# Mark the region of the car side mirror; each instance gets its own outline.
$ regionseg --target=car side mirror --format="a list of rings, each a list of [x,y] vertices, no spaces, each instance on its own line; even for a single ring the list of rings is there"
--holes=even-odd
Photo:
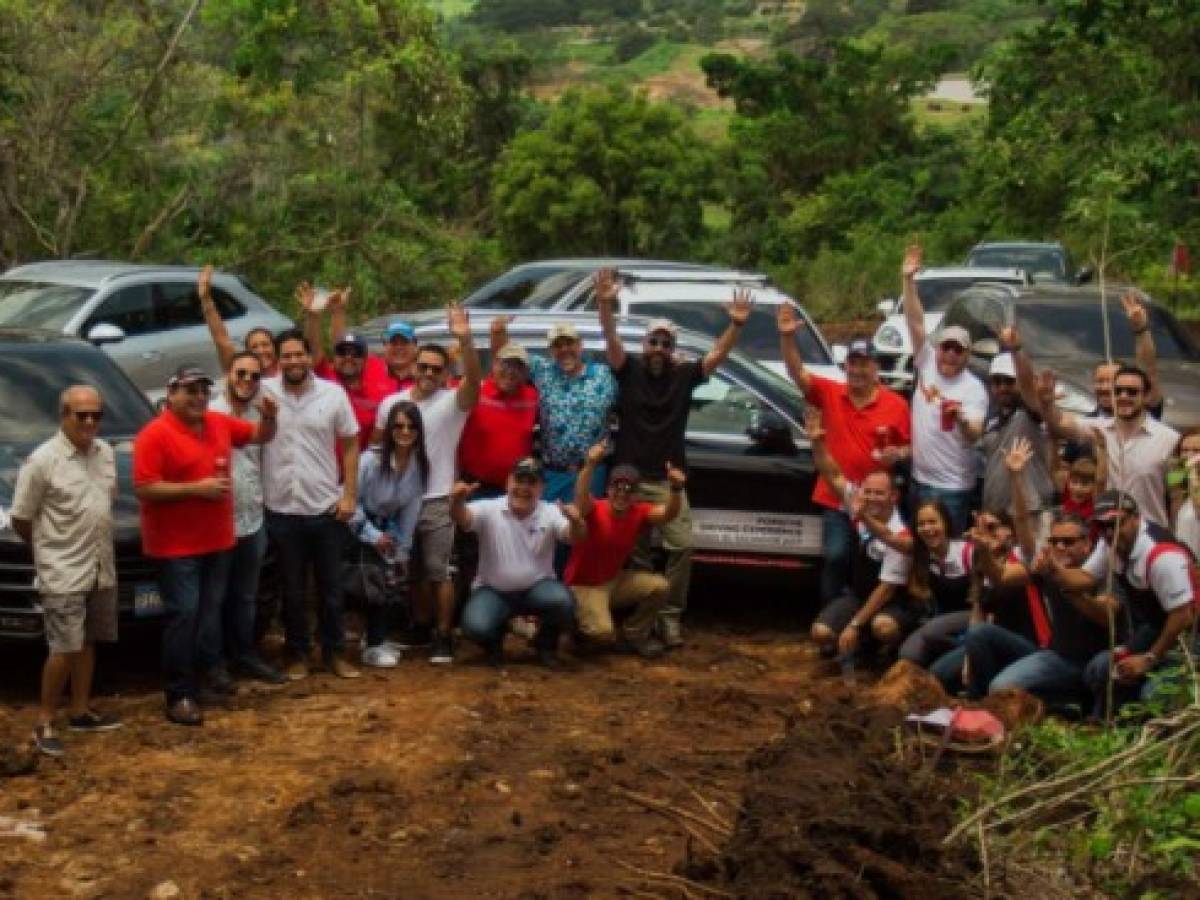
[[[1082,285],[1091,281],[1095,273],[1091,266],[1086,266],[1081,268],[1075,273],[1074,280],[1074,284],[1078,285]]]
[[[836,365],[843,368],[848,357],[848,346],[844,344],[834,344],[831,348],[833,360]]]
[[[997,356],[1001,351],[1000,343],[997,339],[989,337],[987,338],[982,338],[974,342],[972,346],[972,354],[979,356],[990,358]]]
[[[113,324],[101,322],[91,327],[86,336],[88,341],[98,346],[105,344],[122,342],[126,336],[124,330]]]
[[[886,298],[877,302],[876,310],[880,315],[886,318],[895,313],[897,305],[896,298]]]
[[[748,436],[758,452],[765,453],[793,455],[798,452],[789,423],[774,409],[761,407],[756,409],[746,430]]]

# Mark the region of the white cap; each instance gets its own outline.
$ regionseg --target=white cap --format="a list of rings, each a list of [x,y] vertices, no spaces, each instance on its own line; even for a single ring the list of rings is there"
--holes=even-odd
[[[1015,379],[1016,377],[1015,366],[1012,354],[1006,352],[997,355],[992,359],[989,369],[989,377],[997,376]]]

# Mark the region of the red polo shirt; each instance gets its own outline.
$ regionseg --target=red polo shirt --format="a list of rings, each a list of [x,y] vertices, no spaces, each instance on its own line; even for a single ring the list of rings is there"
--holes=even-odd
[[[588,534],[584,542],[573,545],[564,573],[565,584],[575,586],[600,586],[610,581],[620,573],[635,546],[640,532],[653,508],[649,502],[633,502],[624,516],[614,516],[609,499],[601,499],[594,502],[591,510],[585,520],[588,527]]]
[[[888,428],[889,446],[906,446],[911,444],[911,414],[907,402],[899,395],[880,384],[872,401],[859,408],[850,400],[848,385],[811,374],[806,399],[821,410],[827,450],[850,482],[859,483],[870,473],[879,469],[881,464],[874,458],[876,428]],[[824,478],[819,478],[813,493],[814,503],[839,510],[843,504]]]
[[[314,368],[314,374],[323,379],[341,384],[350,400],[359,428],[360,449],[365,449],[369,442],[379,406],[382,400],[401,389],[397,381],[391,377],[385,361],[376,356],[368,354],[358,386],[352,388],[343,384],[334,367],[327,359]]]
[[[504,488],[508,476],[516,462],[532,453],[533,431],[537,417],[538,392],[531,384],[524,384],[511,396],[503,395],[491,375],[481,382],[479,399],[464,427],[458,450],[460,471],[490,486]]]
[[[213,411],[206,412],[201,434],[197,434],[168,409],[141,430],[134,441],[133,480],[137,486],[159,482],[187,483],[218,476],[217,459],[223,459],[225,476],[231,471],[231,448],[244,446],[253,439],[257,427],[252,423]],[[231,549],[235,543],[232,490],[217,500],[192,497],[162,502],[140,501],[142,541],[145,554],[156,558],[174,558],[201,555]]]

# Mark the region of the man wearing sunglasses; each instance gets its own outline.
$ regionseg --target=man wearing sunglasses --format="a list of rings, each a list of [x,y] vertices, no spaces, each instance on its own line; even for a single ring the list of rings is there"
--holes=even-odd
[[[287,679],[260,657],[255,642],[259,579],[268,544],[264,507],[262,476],[262,450],[259,444],[252,443],[233,449],[231,469],[236,543],[234,549],[223,557],[224,570],[216,577],[223,585],[220,615],[224,634],[223,655],[235,675],[250,677],[272,684],[281,684]],[[248,350],[234,354],[227,370],[223,389],[209,404],[209,410],[257,424],[262,417],[257,404],[263,369],[261,360]]]
[[[926,499],[941,500],[949,510],[956,535],[968,527],[978,472],[978,463],[975,445],[981,436],[988,405],[987,391],[967,367],[971,352],[970,334],[961,326],[944,326],[932,341],[927,340],[924,311],[914,282],[923,261],[921,246],[908,246],[902,266],[902,293],[904,313],[913,348],[916,383],[912,398],[913,475],[910,500],[913,506]]]
[[[89,705],[95,658],[95,642],[117,640],[117,605],[112,513],[117,491],[114,449],[98,435],[103,412],[102,398],[96,388],[80,385],[65,389],[60,398],[60,431],[32,452],[20,468],[10,512],[12,528],[21,539],[32,546],[49,653],[42,670],[40,711],[33,732],[34,745],[44,754],[62,757],[64,748],[52,725],[64,687],[71,681],[68,727],[75,731],[97,732],[119,727],[119,721],[92,711]]]
[[[1114,416],[1078,418],[1059,409],[1054,401],[1057,380],[1053,372],[1041,372],[1038,389],[1048,428],[1056,438],[1068,438],[1086,446],[1103,440],[1107,461],[1107,486],[1131,495],[1144,519],[1164,528],[1170,526],[1165,483],[1170,461],[1179,443],[1179,433],[1155,419],[1146,407],[1151,391],[1150,379],[1140,368],[1122,365],[1116,372],[1113,384]]]
[[[206,681],[207,695],[219,698],[233,693],[234,687],[221,659],[220,620],[228,552],[235,547],[234,505],[231,490],[231,455],[234,448],[271,441],[275,437],[278,403],[264,395],[258,404],[259,420],[257,424],[207,409],[213,381],[199,368],[183,366],[168,380],[166,409],[137,435],[134,445],[133,480],[141,508],[141,528],[144,553],[159,562],[159,584],[167,615],[162,641],[167,720],[182,725],[202,725],[198,674]]]
[[[726,360],[751,312],[753,300],[750,290],[734,289],[731,303],[726,306],[730,324],[702,360],[675,360],[676,326],[665,317],[649,322],[639,358],[629,359],[617,330],[616,311],[619,289],[617,272],[603,269],[595,276],[595,294],[605,338],[607,359],[617,379],[619,423],[613,465],[629,464],[646,474],[639,486],[639,499],[656,504],[667,503],[672,487],[663,475],[670,464],[686,471],[685,434],[693,390]],[[679,515],[662,528],[663,545],[667,553],[666,576],[670,584],[670,598],[659,619],[658,630],[668,649],[682,645],[681,617],[686,607],[691,571],[692,528],[689,505],[684,494]]]

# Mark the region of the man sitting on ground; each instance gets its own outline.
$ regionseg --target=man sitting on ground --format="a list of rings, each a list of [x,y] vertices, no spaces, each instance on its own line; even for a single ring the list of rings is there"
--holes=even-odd
[[[635,606],[621,628],[626,645],[647,660],[661,656],[666,647],[652,634],[659,613],[669,598],[669,581],[655,572],[624,568],[645,525],[662,526],[679,514],[686,477],[682,470],[668,464],[666,474],[670,487],[667,502],[658,504],[635,500],[640,474],[632,465],[622,465],[612,469],[605,498],[593,501],[590,490],[595,468],[602,462],[609,448],[602,442],[591,447],[576,482],[575,505],[588,527],[587,539],[573,546],[564,578],[575,594],[579,634],[588,642],[610,642],[616,637],[611,610]]]

